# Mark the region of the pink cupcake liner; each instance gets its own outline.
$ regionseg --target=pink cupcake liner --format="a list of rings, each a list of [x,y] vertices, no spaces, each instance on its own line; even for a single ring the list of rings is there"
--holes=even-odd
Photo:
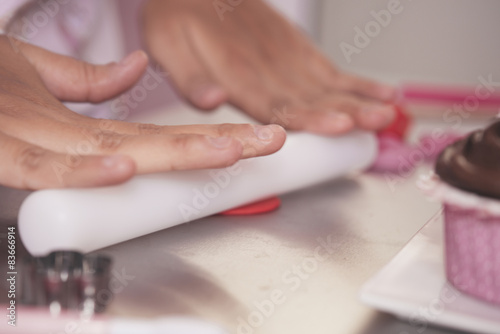
[[[463,292],[489,302],[500,305],[500,217],[487,214],[478,210],[461,208],[461,207],[444,203],[445,232],[445,258],[447,279],[458,289]]]
[[[500,306],[500,201],[483,197],[452,187],[442,181],[435,175],[421,179],[420,187],[432,198],[443,202],[445,229],[445,255],[446,277],[453,286],[464,293]]]

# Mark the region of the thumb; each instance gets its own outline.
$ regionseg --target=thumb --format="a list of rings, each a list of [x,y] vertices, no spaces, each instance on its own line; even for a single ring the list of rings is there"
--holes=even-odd
[[[104,65],[95,65],[70,57],[57,54],[30,44],[20,42],[19,47],[23,54],[35,68],[49,91],[61,101],[98,103],[112,98],[122,93],[133,86],[145,71],[148,63],[148,57],[145,52],[139,50],[132,53],[118,63],[111,63]]]

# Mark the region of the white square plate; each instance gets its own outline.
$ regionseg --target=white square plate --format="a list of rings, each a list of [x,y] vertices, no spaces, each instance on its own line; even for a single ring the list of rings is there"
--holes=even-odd
[[[378,309],[395,315],[406,320],[418,330],[424,330],[428,324],[433,324],[476,333],[500,334],[500,307],[470,297],[453,288],[447,281],[445,277],[443,251],[443,225],[442,212],[435,215],[389,263],[363,286],[360,295],[362,301],[367,304]]]

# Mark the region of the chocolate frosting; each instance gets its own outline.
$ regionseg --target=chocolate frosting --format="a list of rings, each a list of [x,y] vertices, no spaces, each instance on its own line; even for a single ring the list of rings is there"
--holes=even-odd
[[[436,165],[436,174],[445,182],[460,189],[475,193],[479,195],[500,199],[500,121],[491,125],[484,130],[475,131],[463,139],[456,142],[445,149],[438,158]]]

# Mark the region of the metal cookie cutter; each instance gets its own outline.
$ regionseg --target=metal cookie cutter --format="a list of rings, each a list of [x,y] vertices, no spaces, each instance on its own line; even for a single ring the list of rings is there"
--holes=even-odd
[[[73,251],[55,251],[44,257],[26,257],[21,264],[20,287],[21,304],[33,306],[48,306],[52,314],[57,314],[64,310],[81,311],[87,314],[100,313],[104,311],[107,305],[111,300],[109,285],[112,260],[108,256],[97,254],[86,255]]]

